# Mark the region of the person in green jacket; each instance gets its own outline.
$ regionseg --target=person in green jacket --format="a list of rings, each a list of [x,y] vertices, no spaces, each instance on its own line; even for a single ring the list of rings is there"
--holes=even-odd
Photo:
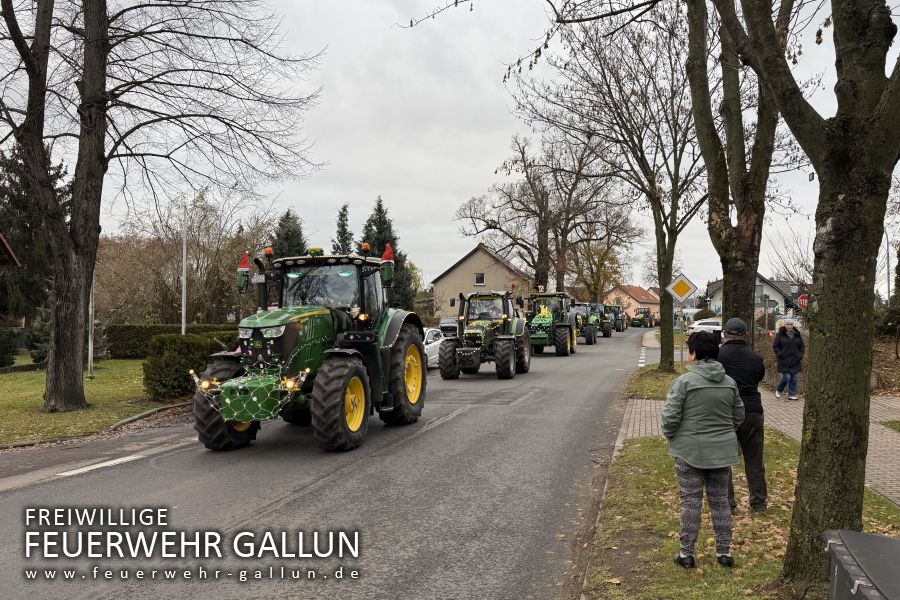
[[[738,463],[738,442],[735,431],[744,420],[745,410],[737,386],[717,360],[719,348],[712,333],[701,331],[691,335],[687,342],[690,361],[688,372],[677,378],[669,389],[661,418],[662,430],[669,443],[669,454],[675,458],[675,468],[681,503],[680,552],[674,558],[675,563],[687,568],[695,568],[694,550],[700,526],[703,494],[705,488],[710,508],[716,543],[717,562],[724,567],[733,567],[734,563],[731,553],[732,532],[728,490],[730,468]]]

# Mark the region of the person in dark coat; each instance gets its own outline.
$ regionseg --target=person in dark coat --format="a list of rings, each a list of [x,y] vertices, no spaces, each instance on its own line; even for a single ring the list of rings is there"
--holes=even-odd
[[[765,375],[765,367],[762,357],[748,347],[746,339],[747,331],[746,322],[737,318],[732,318],[727,322],[723,331],[724,342],[719,351],[717,360],[723,365],[726,374],[735,381],[745,408],[745,419],[736,432],[739,445],[743,456],[750,495],[749,502],[752,512],[764,512],[767,508],[767,486],[765,478],[764,453],[764,422],[763,407],[758,385]],[[732,479],[730,475],[728,495],[732,514],[735,514],[737,506]]]
[[[773,348],[777,358],[777,368],[782,377],[776,387],[776,397],[780,398],[783,391],[787,386],[789,400],[797,400],[797,375],[801,369],[801,364],[805,351],[805,345],[801,334],[792,321],[788,321],[776,332]]]

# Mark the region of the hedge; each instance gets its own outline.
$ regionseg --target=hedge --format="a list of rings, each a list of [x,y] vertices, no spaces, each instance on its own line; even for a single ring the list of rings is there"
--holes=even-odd
[[[183,336],[179,334],[164,334],[153,337],[149,345],[149,356],[143,361],[144,388],[150,398],[159,401],[171,401],[191,394],[196,387],[189,373],[192,368],[198,374],[203,372],[211,354],[220,350],[214,342],[203,336],[189,334]]]
[[[148,356],[151,340],[154,336],[166,334],[180,334],[182,327],[178,324],[151,324],[147,325],[109,325],[106,329],[106,336],[111,359],[142,359]],[[220,334],[226,330],[236,338],[237,333],[235,324],[206,324],[202,325],[188,325],[186,333],[203,335],[213,333]]]

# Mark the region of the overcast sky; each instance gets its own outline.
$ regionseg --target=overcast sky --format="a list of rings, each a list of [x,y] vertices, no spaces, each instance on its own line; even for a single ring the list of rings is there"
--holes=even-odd
[[[381,195],[390,211],[403,248],[430,281],[478,243],[461,235],[453,215],[459,204],[483,192],[497,179],[493,171],[509,154],[510,137],[516,132],[529,133],[511,113],[512,101],[501,81],[505,63],[529,48],[545,31],[547,19],[541,0],[479,0],[473,8],[454,9],[411,30],[392,26],[433,9],[441,0],[274,0],[276,9],[283,14],[288,49],[299,53],[327,49],[320,70],[312,76],[311,87],[322,85],[321,104],[308,115],[306,132],[315,142],[312,159],[328,163],[322,170],[303,180],[285,183],[272,190],[278,210],[292,208],[302,217],[309,243],[328,247],[333,236],[335,216],[341,203],[350,202],[352,228],[357,235],[377,196]],[[784,235],[811,237],[818,182],[809,183],[807,170],[779,178],[781,189],[791,194],[802,213],[789,218],[772,214],[767,219],[761,274],[770,275],[769,240]],[[703,222],[693,222],[678,243],[686,275],[700,286],[722,274]],[[832,114],[833,50],[828,33],[822,47],[813,44],[814,28],[804,36],[802,70],[826,71],[825,86],[812,100],[825,113]],[[633,283],[642,283],[644,255],[652,249],[652,222],[648,214],[637,214],[647,233],[644,243],[635,249]]]

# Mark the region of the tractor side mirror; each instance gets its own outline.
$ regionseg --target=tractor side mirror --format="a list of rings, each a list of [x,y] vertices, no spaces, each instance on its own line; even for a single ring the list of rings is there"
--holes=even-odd
[[[451,298],[449,302],[450,306],[451,307],[455,307],[456,303],[456,299],[455,298]]]

